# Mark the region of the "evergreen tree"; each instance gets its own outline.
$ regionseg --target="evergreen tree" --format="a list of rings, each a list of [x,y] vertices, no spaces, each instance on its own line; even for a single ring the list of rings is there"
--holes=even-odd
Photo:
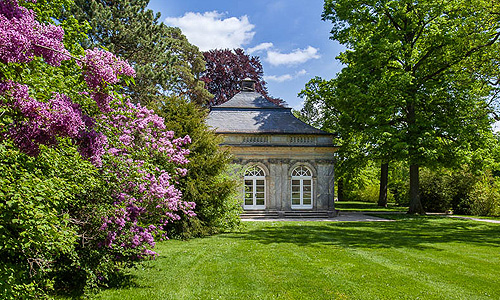
[[[237,182],[235,178],[228,175],[230,164],[232,157],[226,148],[220,148],[221,138],[208,128],[205,121],[208,111],[193,103],[179,97],[172,96],[165,99],[154,108],[158,114],[164,118],[167,128],[175,132],[176,137],[190,136],[193,142],[186,146],[190,150],[187,176],[180,178],[179,182],[184,200],[196,202],[195,211],[198,217],[189,219],[184,218],[184,222],[173,224],[174,235],[186,237],[215,233],[238,226],[240,219],[241,206],[236,192]]]
[[[71,12],[80,22],[88,21],[92,28],[88,33],[88,42],[84,44],[84,48],[105,47],[130,63],[136,71],[135,85],[128,87],[126,91],[134,101],[143,104],[147,104],[158,101],[160,95],[172,93],[182,95],[187,99],[202,105],[207,103],[211,96],[204,88],[204,84],[196,76],[205,69],[205,64],[202,54],[197,47],[189,43],[187,39],[178,28],[169,27],[159,22],[160,13],[155,14],[147,8],[149,0],[121,0],[117,1],[103,0],[76,0],[76,6]]]

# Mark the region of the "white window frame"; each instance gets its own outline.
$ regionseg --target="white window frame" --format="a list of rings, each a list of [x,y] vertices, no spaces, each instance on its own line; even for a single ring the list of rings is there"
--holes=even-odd
[[[314,183],[313,179],[312,172],[308,167],[301,165],[294,168],[291,173],[290,188],[291,195],[290,201],[291,199],[291,209],[313,209],[314,189]],[[293,196],[294,192],[293,190],[294,184],[293,186],[293,182],[298,180],[299,182],[300,204],[293,204]],[[310,184],[310,204],[304,204],[304,180],[309,180]]]
[[[244,178],[243,193],[243,208],[246,210],[258,210],[266,208],[267,196],[265,170],[257,165],[253,165],[248,168],[245,172]],[[262,180],[263,182],[264,193],[263,197],[264,203],[263,205],[257,205],[257,180]],[[246,188],[247,186],[245,181],[252,180],[252,205],[246,205]]]

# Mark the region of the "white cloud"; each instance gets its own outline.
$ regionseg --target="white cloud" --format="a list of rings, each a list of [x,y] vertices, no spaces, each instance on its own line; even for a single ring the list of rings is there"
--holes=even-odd
[[[264,76],[264,80],[268,81],[283,82],[287,81],[292,80],[300,76],[307,74],[306,70],[302,69],[303,70],[297,71],[294,75],[288,74],[286,74],[279,76],[272,75],[268,76]]]
[[[184,16],[176,18],[166,18],[164,22],[170,26],[179,27],[191,43],[199,47],[201,51],[207,51],[211,49],[238,48],[250,42],[255,34],[253,30],[255,26],[249,22],[249,18],[245,15],[238,18],[234,17],[224,18],[224,14],[219,13],[216,11],[202,13],[187,12]]]
[[[293,76],[289,74],[285,74],[285,75],[278,76],[272,75],[268,76],[264,76],[264,80],[266,81],[270,81],[281,82],[288,81],[293,79]]]
[[[266,50],[272,47],[273,47],[273,43],[262,43],[254,47],[246,49],[246,53],[251,55],[251,54],[262,51],[262,50]]]
[[[307,73],[307,71],[303,69],[301,70],[296,73],[296,77],[300,76],[308,74]]]
[[[307,47],[309,48],[303,49],[296,49],[289,53],[284,54],[276,51],[271,50],[267,52],[267,56],[266,61],[268,61],[271,65],[275,66],[282,65],[292,65],[304,63],[311,59],[316,59],[320,58],[320,56],[317,49],[311,46]]]

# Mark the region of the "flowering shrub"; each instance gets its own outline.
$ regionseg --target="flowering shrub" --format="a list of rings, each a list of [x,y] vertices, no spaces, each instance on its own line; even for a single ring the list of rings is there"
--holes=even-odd
[[[187,170],[180,166],[189,162],[186,156],[190,151],[181,147],[191,142],[189,135],[183,138],[173,139],[173,132],[166,130],[163,119],[155,114],[152,110],[128,102],[119,106],[111,114],[101,116],[101,121],[110,138],[109,142],[111,146],[107,152],[110,157],[111,166],[103,171],[109,172],[117,179],[119,192],[113,205],[115,209],[111,215],[103,217],[103,223],[100,229],[106,232],[106,239],[100,244],[110,248],[118,247],[141,249],[141,257],[156,254],[147,247],[154,247],[154,236],[167,237],[164,228],[169,222],[181,219],[179,213],[191,216],[196,215],[193,211],[195,203],[181,200],[182,194],[174,185],[176,178],[186,175]],[[161,169],[157,166],[170,168],[170,170]]]
[[[128,63],[118,58],[109,52],[98,49],[94,49],[92,50],[86,50],[85,55],[78,64],[83,67],[83,71],[84,79],[91,91],[91,97],[97,104],[102,111],[106,112],[110,112],[110,103],[114,98],[105,90],[108,86],[119,82],[119,76],[123,75],[131,77],[135,76],[135,71]]]
[[[25,63],[29,62],[36,56],[40,56],[44,58],[45,62],[53,66],[59,66],[61,62],[70,58],[69,53],[64,47],[62,40],[64,35],[64,31],[61,27],[50,24],[42,24],[36,21],[34,12],[18,5],[17,0],[4,0],[0,2],[0,61],[7,63]]]
[[[135,72],[126,62],[105,51],[97,49],[87,50],[82,58],[68,61],[71,57],[63,45],[64,31],[59,25],[38,23],[34,12],[19,5],[16,0],[2,0],[0,4],[0,166],[2,173],[0,191],[0,236],[7,237],[0,244],[0,269],[8,278],[0,274],[0,298],[43,297],[52,287],[81,289],[102,283],[121,267],[135,261],[154,256],[153,248],[157,239],[167,238],[166,225],[182,218],[194,216],[195,203],[184,201],[177,185],[180,178],[189,172],[185,167],[189,151],[183,147],[191,141],[189,136],[174,139],[174,133],[166,129],[163,119],[150,110],[123,100],[114,90],[120,79],[134,76]],[[75,67],[59,78],[65,82],[59,86],[43,85],[42,81],[69,66]],[[66,85],[73,87],[62,91],[57,88]],[[81,74],[74,74],[74,70],[80,70]]]

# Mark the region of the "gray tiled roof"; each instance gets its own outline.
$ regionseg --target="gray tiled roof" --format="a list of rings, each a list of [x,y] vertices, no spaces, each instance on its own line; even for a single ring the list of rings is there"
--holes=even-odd
[[[244,91],[238,93],[226,102],[215,107],[218,108],[230,108],[228,107],[235,108],[281,108],[281,107],[271,102],[266,99],[260,94],[256,92],[250,92]]]
[[[212,107],[206,123],[211,127],[216,129],[216,132],[223,133],[271,133],[294,134],[316,134],[327,135],[328,133],[313,127],[297,119],[292,113],[290,108],[281,107],[267,100],[258,93],[242,91],[237,94],[230,100],[218,106]]]

